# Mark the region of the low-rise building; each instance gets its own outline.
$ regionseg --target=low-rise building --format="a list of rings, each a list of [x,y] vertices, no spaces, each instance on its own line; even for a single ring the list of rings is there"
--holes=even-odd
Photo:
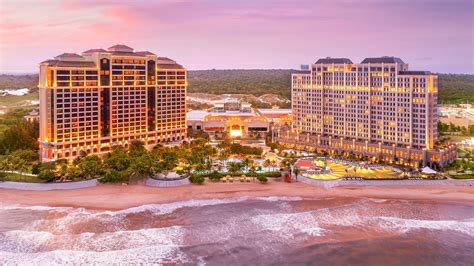
[[[222,111],[219,107],[218,111],[214,108],[209,111],[199,110],[194,110],[187,113],[187,121],[188,129],[200,130],[207,133],[211,136],[220,138],[225,137],[259,138],[265,137],[272,129],[275,124],[289,124],[290,120],[290,114],[291,110],[287,109],[258,109],[254,111],[251,109],[249,105],[242,103],[239,111]]]
[[[37,122],[39,122],[40,118],[39,110],[37,109],[35,109],[31,111],[26,115],[25,114],[24,119],[28,122],[32,123]]]

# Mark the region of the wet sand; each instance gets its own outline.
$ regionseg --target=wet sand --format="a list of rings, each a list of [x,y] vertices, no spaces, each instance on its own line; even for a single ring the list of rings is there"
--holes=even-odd
[[[42,205],[56,207],[81,207],[90,209],[117,210],[148,204],[165,203],[195,199],[217,199],[247,196],[255,197],[266,196],[297,196],[307,199],[313,199],[333,197],[348,198],[373,198],[419,200],[428,200],[463,203],[474,206],[474,187],[468,186],[436,186],[432,185],[424,186],[369,186],[365,187],[357,186],[344,186],[332,188],[324,188],[301,183],[287,183],[271,180],[266,184],[233,182],[235,183],[219,183],[207,182],[203,185],[192,185],[180,187],[166,188],[147,187],[142,185],[135,185],[125,186],[108,184],[90,188],[62,191],[24,191],[4,189],[0,189],[0,202],[5,204]]]

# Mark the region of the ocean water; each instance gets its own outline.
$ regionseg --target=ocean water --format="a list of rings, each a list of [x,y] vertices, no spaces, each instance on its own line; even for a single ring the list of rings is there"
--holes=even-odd
[[[474,261],[474,206],[443,202],[340,198],[329,198],[314,200],[291,197],[240,197],[227,199],[195,200],[164,204],[151,204],[118,211],[104,211],[70,208],[35,206],[0,205],[0,265],[19,265],[139,264],[248,265],[472,265]]]

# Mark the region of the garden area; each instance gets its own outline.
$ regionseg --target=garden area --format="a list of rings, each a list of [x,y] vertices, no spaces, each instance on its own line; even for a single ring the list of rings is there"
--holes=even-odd
[[[193,183],[202,184],[205,180],[216,181],[225,180],[232,183],[234,176],[238,181],[242,177],[250,177],[265,184],[269,177],[280,177],[280,169],[275,158],[266,158],[261,148],[245,146],[225,140],[219,143],[214,147],[208,144],[207,137],[198,137],[189,142],[185,142],[178,146],[169,147],[158,145],[148,151],[141,141],[133,141],[127,149],[120,147],[115,147],[112,152],[99,156],[82,153],[73,160],[61,160],[43,163],[38,162],[38,153],[33,149],[16,149],[12,152],[0,156],[0,180],[7,181],[30,182],[53,182],[76,181],[96,179],[103,183],[138,183],[150,177],[160,180],[175,180],[187,178]]]
[[[474,159],[470,153],[466,151],[462,151],[462,152],[458,154],[462,154],[462,155],[450,164],[447,169],[448,170],[447,172],[449,176],[450,177],[454,179],[474,179]]]

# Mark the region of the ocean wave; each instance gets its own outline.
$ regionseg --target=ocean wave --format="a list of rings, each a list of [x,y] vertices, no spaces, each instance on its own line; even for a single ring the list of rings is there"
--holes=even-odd
[[[157,204],[149,204],[130,208],[118,211],[110,212],[104,212],[111,215],[123,214],[138,213],[148,211],[152,212],[159,215],[171,213],[179,209],[189,207],[201,207],[228,204],[238,203],[253,200],[268,201],[272,202],[279,201],[294,201],[303,199],[298,197],[279,197],[275,196],[263,197],[258,197],[242,196],[244,197],[239,197],[219,199],[204,199],[181,201],[171,203]]]
[[[244,196],[240,197],[219,199],[194,199],[169,203],[150,204],[146,204],[139,206],[116,211],[102,211],[88,210],[83,208],[61,207],[38,206],[34,206],[14,204],[0,204],[0,210],[27,210],[50,211],[77,211],[84,214],[97,215],[118,215],[144,212],[148,211],[158,215],[171,213],[179,209],[189,207],[195,207],[212,206],[216,205],[237,203],[252,200],[256,200],[272,202],[281,201],[298,201],[303,199],[301,197],[279,196],[265,196],[259,197]]]
[[[0,210],[10,210],[43,211],[56,214],[43,219],[33,220],[26,229],[33,231],[50,231],[56,234],[72,233],[78,231],[88,230],[94,232],[102,230],[111,231],[119,231],[126,230],[127,226],[125,217],[136,214],[144,214],[154,216],[170,214],[180,209],[238,203],[252,200],[261,201],[274,202],[281,201],[283,205],[284,202],[295,201],[303,199],[299,197],[278,197],[274,196],[266,197],[255,197],[246,196],[220,199],[205,199],[181,201],[169,203],[155,204],[149,204],[116,211],[90,210],[83,208],[61,207],[36,206],[12,205],[0,205]],[[86,228],[86,224],[96,224],[101,226],[97,226]]]
[[[11,204],[8,204],[0,203],[0,211],[3,210],[23,210],[42,211],[67,211],[75,209],[71,207],[52,207],[48,206],[32,205]]]
[[[375,219],[379,221],[378,224],[383,228],[391,230],[395,229],[403,232],[407,232],[411,230],[418,229],[441,230],[450,230],[459,232],[470,236],[474,236],[474,223],[473,219],[459,220],[428,220],[406,219],[399,218],[393,217],[376,217]]]
[[[98,233],[92,233],[88,232],[79,234],[54,234],[50,232],[42,231],[32,231],[16,230],[0,233],[0,250],[5,252],[18,253],[32,253],[52,251],[56,249],[82,251],[106,252],[118,250],[131,249],[149,246],[160,246],[164,249],[173,249],[182,245],[183,232],[183,228],[178,226],[171,226],[171,227],[143,229]]]
[[[102,252],[86,251],[64,250],[58,250],[34,253],[16,253],[0,251],[0,264],[5,265],[83,265],[87,264],[100,265],[144,265],[167,264],[183,264],[192,262],[184,254],[177,249],[160,245],[158,246],[150,246],[128,249]]]
[[[320,227],[318,223],[311,212],[300,212],[298,213],[283,213],[263,214],[255,216],[251,218],[252,222],[266,230],[274,232],[285,238],[294,238],[296,234],[303,233],[312,236],[323,236],[324,229]]]

